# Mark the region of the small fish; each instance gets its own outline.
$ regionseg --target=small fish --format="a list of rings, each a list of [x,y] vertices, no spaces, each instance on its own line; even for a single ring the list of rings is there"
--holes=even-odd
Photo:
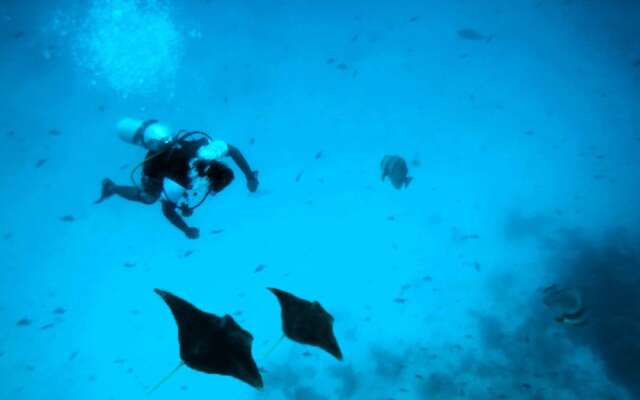
[[[239,310],[237,311],[236,311],[232,314],[235,316],[239,316],[243,315],[243,311]]]
[[[525,135],[530,136],[535,136],[535,131],[531,130],[527,130],[526,132],[525,130]]]
[[[224,232],[224,229],[213,229],[212,231],[211,229],[211,234],[216,235],[218,235]]]
[[[357,41],[359,36],[358,34],[354,34],[351,39],[352,42],[356,42]]]
[[[27,318],[22,318],[24,319],[20,319],[16,324],[18,326],[27,326],[31,325],[32,322],[33,321]]]
[[[333,58],[329,58],[326,60],[326,64],[330,64],[328,65],[334,64],[336,60]]]
[[[409,21],[411,23],[417,22],[419,20],[419,16],[414,16],[410,18]]]
[[[400,304],[404,304],[406,303],[406,299],[398,297],[394,299],[394,302]]]
[[[322,158],[323,153],[322,151],[318,151],[315,156],[315,160],[318,160]]]
[[[382,171],[382,175],[381,178],[383,182],[386,177],[389,177],[391,182],[395,188],[399,190],[403,187],[407,187],[413,178],[408,175],[408,168],[405,160],[401,156],[387,155],[382,159],[380,166]]]
[[[62,315],[66,313],[66,310],[64,308],[60,307],[57,308],[53,310],[53,314],[58,315]]]
[[[475,240],[480,239],[480,236],[477,234],[465,234],[458,237],[458,240],[461,241]]]
[[[396,219],[397,218],[393,215],[391,215],[387,217],[387,220],[390,221],[395,221]]]
[[[484,40],[489,41],[492,37],[488,37],[473,29],[465,28],[457,31],[457,35],[461,38],[467,40],[473,40],[477,41]]]
[[[101,112],[105,112],[106,108],[104,105],[99,105],[98,107],[98,111]]]
[[[479,263],[480,262],[474,261],[474,269],[479,272],[481,267]]]
[[[48,133],[50,134],[48,135],[55,136],[59,136],[61,135],[61,131],[56,129],[50,129]]]
[[[120,365],[124,364],[126,360],[124,359],[116,359],[115,361],[114,359],[114,364],[118,364]]]
[[[250,146],[251,145],[254,145],[255,143],[255,138],[253,137],[251,137],[249,141]]]
[[[39,159],[36,163],[35,167],[38,168],[40,168],[49,160],[45,159]]]
[[[41,330],[47,330],[55,326],[55,324],[53,323],[48,323],[50,324],[46,324],[40,327]]]
[[[303,175],[303,171],[302,171],[299,173],[298,174],[295,179],[295,182],[298,183],[301,179]]]
[[[302,356],[306,357],[310,357],[312,354],[308,351],[306,351],[302,353]]]
[[[75,217],[74,216],[69,214],[70,215],[66,215],[60,218],[61,221],[66,222],[73,222],[75,221]]]
[[[77,357],[79,352],[78,351],[74,351],[76,352],[71,353],[68,359],[68,361],[72,361]]]
[[[194,255],[194,250],[188,250],[183,253],[183,257],[186,258],[192,255],[193,253]]]
[[[337,65],[336,68],[341,70],[345,70],[349,69],[348,65],[344,63],[341,63]]]
[[[255,268],[253,272],[256,273],[263,271],[266,267],[265,265],[261,264],[259,265]]]
[[[134,267],[135,265],[135,264],[130,262],[126,262],[122,265],[126,268],[129,269]]]

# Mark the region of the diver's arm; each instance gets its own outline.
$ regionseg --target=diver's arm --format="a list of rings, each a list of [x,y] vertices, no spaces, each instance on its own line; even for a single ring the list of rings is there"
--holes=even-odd
[[[198,238],[199,234],[199,230],[196,228],[189,227],[176,211],[176,204],[165,200],[162,200],[162,210],[164,215],[172,224],[183,232],[188,238],[193,239]]]
[[[244,157],[241,153],[237,148],[233,146],[228,144],[228,155],[233,159],[236,164],[242,171],[247,179],[253,176],[254,171],[252,171],[248,163]]]
[[[248,187],[250,191],[255,192],[257,189],[258,183],[257,176],[258,172],[251,169],[248,163],[240,151],[234,146],[228,144],[228,154],[234,161],[244,174],[246,178]]]

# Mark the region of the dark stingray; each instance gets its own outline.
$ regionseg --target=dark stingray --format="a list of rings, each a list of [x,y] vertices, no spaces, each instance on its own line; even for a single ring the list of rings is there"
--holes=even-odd
[[[155,289],[156,293],[162,297],[171,310],[178,326],[178,334],[180,349],[180,356],[184,364],[195,370],[207,373],[232,376],[256,388],[263,388],[263,381],[257,366],[252,356],[251,349],[253,338],[251,334],[239,326],[231,316],[225,314],[222,318],[200,310],[186,301],[166,291]]]
[[[342,360],[342,354],[333,331],[333,323],[334,319],[317,301],[311,302],[297,297],[287,292],[273,288],[268,288],[277,297],[281,307],[281,313],[283,324],[283,330],[285,335],[292,340],[302,344],[316,346],[324,350],[334,356],[337,360]]]

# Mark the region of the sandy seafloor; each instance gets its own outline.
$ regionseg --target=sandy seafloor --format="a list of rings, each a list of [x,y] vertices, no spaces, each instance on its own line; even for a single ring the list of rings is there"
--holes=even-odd
[[[261,392],[235,379],[183,369],[151,396],[156,399],[408,400],[413,399],[640,399],[640,242],[638,238],[640,162],[640,3],[632,0],[358,1],[164,1],[148,9],[132,0],[42,1],[0,1],[0,86],[4,89],[0,110],[1,203],[0,212],[0,399],[138,399],[179,362],[176,324],[153,288],[168,290],[217,315],[230,314],[254,336],[253,352],[266,384]],[[235,183],[200,207],[188,221],[202,231],[199,240],[189,240],[163,218],[159,204],[147,206],[116,199],[94,206],[103,177],[127,184],[131,167],[144,159],[144,150],[118,140],[114,126],[122,117],[157,118],[177,129],[204,130],[237,146],[259,172],[260,190],[251,195],[238,168]],[[321,303],[335,318],[335,332],[344,354],[342,363],[318,349],[285,340],[267,357],[265,351],[282,335],[278,303],[265,287],[277,287]],[[541,300],[541,289],[552,284],[581,290],[588,319],[583,327],[557,323]],[[380,180],[380,161],[387,153],[405,157],[414,180],[401,191]],[[479,38],[466,37],[459,30],[473,30]]]

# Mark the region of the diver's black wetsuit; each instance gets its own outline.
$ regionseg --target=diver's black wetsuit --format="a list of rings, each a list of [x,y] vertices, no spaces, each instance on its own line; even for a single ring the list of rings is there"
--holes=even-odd
[[[179,142],[171,149],[164,151],[149,151],[144,159],[149,160],[144,163],[143,170],[142,187],[146,193],[156,200],[161,196],[163,188],[163,179],[167,178],[172,180],[186,188],[190,187],[191,183],[191,179],[189,178],[190,160],[196,157],[198,149],[208,143],[207,139],[202,139],[195,141],[188,141],[184,140]]]
[[[192,183],[190,176],[190,161],[197,157],[198,150],[209,143],[206,138],[195,140],[178,140],[170,149],[159,151],[149,151],[146,156],[143,168],[142,187],[130,186],[120,186],[107,179],[103,181],[102,197],[95,202],[100,202],[114,194],[129,200],[149,204],[156,202],[162,196],[164,179],[168,178],[185,188],[190,188]],[[225,188],[233,179],[233,172],[223,163],[216,161],[209,161],[210,168],[206,174],[202,171],[201,176],[206,176],[210,182],[210,191],[216,193]],[[167,219],[190,238],[196,238],[200,235],[197,228],[189,227],[176,211],[177,205],[166,198],[162,200],[162,211]],[[252,171],[246,160],[237,148],[228,144],[228,154],[242,171],[246,177],[248,189],[253,193],[258,188],[257,171]],[[193,209],[182,209],[184,216],[190,216]]]

